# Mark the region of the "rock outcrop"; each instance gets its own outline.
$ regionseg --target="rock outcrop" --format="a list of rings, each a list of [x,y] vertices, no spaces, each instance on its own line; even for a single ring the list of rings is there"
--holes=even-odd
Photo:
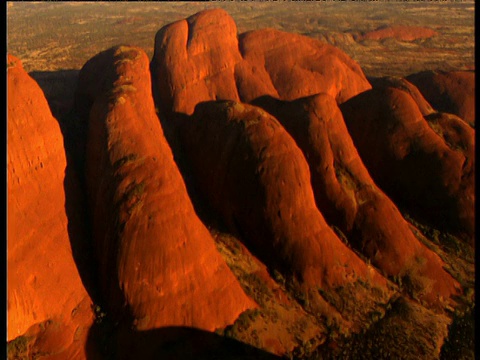
[[[406,277],[411,283],[416,296],[432,303],[437,303],[439,294],[444,300],[457,293],[456,284],[452,277],[443,270],[443,261],[434,253],[419,242],[394,204],[375,184],[364,165],[350,137],[341,112],[333,98],[325,93],[288,102],[266,97],[260,98],[253,102],[276,117],[291,135],[303,152],[310,168],[312,185],[317,205],[329,224],[338,227],[346,236],[355,248],[362,253],[377,267],[392,277]],[[414,259],[423,259],[421,265]]]
[[[206,198],[208,203],[233,233],[240,235],[250,249],[268,266],[297,281],[308,291],[313,288],[331,292],[339,287],[362,280],[385,291],[385,281],[374,269],[368,266],[336,236],[316,207],[310,180],[310,172],[304,156],[291,137],[276,119],[258,107],[231,101],[217,101],[198,104],[192,117],[177,118],[183,153],[196,189]]]
[[[151,63],[153,82],[158,92],[159,102],[166,113],[172,112],[192,113],[197,103],[208,100],[223,99],[239,100],[234,78],[235,65],[242,60],[238,47],[237,28],[233,19],[223,10],[217,9],[200,12],[190,17],[167,25],[158,31],[155,37],[155,52]]]
[[[248,102],[262,95],[270,95],[286,100],[290,100],[323,92],[330,94],[340,103],[361,92],[371,88],[359,65],[338,48],[312,38],[271,29],[265,29],[247,32],[237,36],[237,28],[232,18],[222,9],[204,11],[188,18],[165,26],[156,35],[154,56],[151,64],[157,101],[166,113],[178,112],[190,115],[199,102],[210,100],[228,100]]]
[[[187,326],[211,331],[233,323],[240,313],[257,305],[244,292],[219,253],[209,232],[196,215],[170,149],[164,137],[152,98],[148,58],[144,51],[135,47],[119,46],[98,54],[87,62],[80,74],[77,105],[91,106],[90,112],[86,107],[82,113],[90,113],[86,160],[86,175],[93,226],[93,235],[100,264],[99,275],[105,300],[114,317],[120,319],[128,312],[134,330],[146,330],[166,326]]]
[[[403,91],[409,94],[414,100],[419,109],[423,116],[426,116],[436,112],[422,94],[417,87],[405,79],[400,77],[378,77],[374,78],[370,77],[368,79],[374,89],[385,90],[389,88],[395,88]]]
[[[35,358],[41,354],[45,358],[86,359],[85,344],[88,331],[94,319],[91,307],[92,302],[83,284],[73,257],[68,229],[69,221],[66,211],[66,199],[64,185],[67,162],[60,127],[50,111],[49,106],[40,87],[23,69],[20,61],[9,54],[7,58],[8,116],[7,134],[8,138],[7,175],[8,198],[7,205],[7,251],[8,273],[7,302],[8,318],[7,323],[9,347],[15,348],[26,358]]]
[[[156,34],[152,60],[137,46],[116,46],[95,55],[79,70],[25,73],[18,58],[7,56],[8,143],[8,221],[7,355],[8,359],[40,358],[48,360],[78,359],[229,358],[383,358],[459,358],[461,351],[450,351],[460,343],[467,348],[474,342],[457,325],[473,327],[475,268],[475,185],[474,72],[462,71],[417,73],[407,77],[366,77],[358,64],[334,45],[413,48],[437,32],[422,27],[387,26],[366,34],[351,29],[344,33],[321,33],[311,29],[316,20],[306,19],[312,38],[273,29],[261,29],[238,34],[234,20],[223,9],[206,10],[162,27]]]
[[[472,126],[475,125],[475,71],[426,71],[407,76],[406,79],[417,86],[418,88],[435,109],[441,112],[445,112],[455,114]]]
[[[349,131],[362,159],[376,183],[396,202],[420,218],[427,220],[441,229],[454,232],[465,237],[472,245],[474,237],[474,143],[474,130],[459,118],[452,115],[432,114],[424,117],[417,104],[410,94],[397,88],[387,88],[370,90],[355,97],[340,106]]]
[[[275,96],[283,100],[291,100],[324,92],[335,98],[337,102],[341,103],[355,95],[371,88],[359,65],[338,48],[309,37],[284,32],[272,29],[264,29],[244,33],[239,36],[239,45],[244,61],[237,66],[236,73],[237,86],[241,100],[247,102],[263,95]],[[266,91],[262,88],[267,84],[272,84],[270,91]]]
[[[438,33],[432,29],[424,27],[414,26],[406,26],[399,25],[395,26],[388,26],[379,28],[373,31],[368,32],[362,35],[361,40],[382,40],[388,38],[394,38],[400,41],[413,41],[419,39],[426,39],[438,35]]]

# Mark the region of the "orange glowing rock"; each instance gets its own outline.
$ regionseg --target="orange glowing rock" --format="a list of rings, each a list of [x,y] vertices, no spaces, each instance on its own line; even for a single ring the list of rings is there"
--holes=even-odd
[[[81,70],[78,93],[78,104],[91,105],[86,158],[86,178],[93,224],[93,234],[100,265],[99,273],[102,290],[112,315],[120,320],[128,311],[135,329],[144,330],[167,326],[187,326],[211,331],[233,323],[242,311],[257,306],[244,292],[217,250],[212,237],[195,212],[157,116],[152,96],[148,58],[144,51],[136,47],[120,46],[105,51],[90,59]]]
[[[30,355],[54,353],[63,358],[85,358],[84,349],[88,330],[93,321],[90,298],[82,283],[73,257],[67,228],[69,220],[66,213],[66,200],[64,187],[66,159],[60,127],[51,114],[48,104],[39,86],[23,69],[20,61],[9,54],[7,60],[8,137],[7,178],[8,196],[7,225],[8,229],[7,250],[8,273],[7,300],[8,319],[7,324],[7,342],[23,335],[29,341]]]

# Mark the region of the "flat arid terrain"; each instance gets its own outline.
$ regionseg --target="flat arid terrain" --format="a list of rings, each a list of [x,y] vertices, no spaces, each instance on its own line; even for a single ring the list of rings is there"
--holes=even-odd
[[[7,356],[9,360],[218,359],[475,359],[475,119],[474,1],[445,1],[173,2],[7,2],[7,194]]]
[[[375,2],[355,1],[339,2],[335,1],[319,2],[213,2],[209,3],[181,2],[152,3],[146,2],[139,4],[126,2],[114,3],[47,3],[43,2],[7,3],[7,25],[8,51],[22,59],[26,71],[48,71],[80,69],[87,60],[102,50],[118,44],[127,44],[142,47],[150,58],[153,54],[155,33],[164,25],[187,17],[203,9],[223,8],[235,19],[239,33],[269,27],[325,40],[340,48],[358,62],[367,76],[404,76],[425,70],[465,70],[474,68],[474,1],[447,1]],[[393,25],[426,27],[439,33],[434,37],[404,42],[389,38],[379,41],[366,40],[354,41],[356,35]]]

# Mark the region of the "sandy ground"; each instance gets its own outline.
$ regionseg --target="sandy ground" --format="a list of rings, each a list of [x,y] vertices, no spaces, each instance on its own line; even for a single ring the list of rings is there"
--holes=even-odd
[[[227,2],[111,2],[7,2],[7,51],[22,59],[26,71],[50,71],[78,69],[90,58],[99,52],[117,44],[137,45],[145,49],[149,56],[153,56],[154,36],[161,27],[171,22],[182,19],[204,9],[223,8],[235,19],[239,33],[260,28],[271,27],[285,31],[299,33],[327,41],[341,48],[361,65],[367,76],[397,75],[402,76],[427,69],[431,70],[474,69],[474,1],[408,2],[366,2],[362,1],[282,2],[231,1]],[[424,26],[437,31],[438,35],[432,38],[405,42],[389,39],[378,41],[355,41],[354,36],[386,25]]]

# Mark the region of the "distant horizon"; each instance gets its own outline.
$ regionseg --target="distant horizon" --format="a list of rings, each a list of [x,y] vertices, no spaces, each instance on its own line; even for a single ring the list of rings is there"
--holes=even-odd
[[[7,10],[7,51],[21,59],[27,71],[52,71],[66,69],[79,69],[86,61],[97,53],[117,44],[126,43],[142,47],[151,58],[153,54],[154,38],[157,31],[166,24],[185,18],[205,9],[223,8],[235,19],[238,33],[268,27],[272,27],[282,31],[293,32],[330,42],[335,46],[339,47],[360,64],[368,76],[386,75],[399,76],[428,69],[470,69],[475,66],[474,47],[475,29],[473,0],[453,1],[408,1],[386,0],[380,1],[290,1],[273,2],[269,1],[149,2],[7,2],[10,6]],[[390,25],[423,26],[447,33],[434,39],[407,43],[384,42],[363,44],[342,40],[343,34],[361,33]],[[385,8],[384,3],[396,4]],[[391,62],[388,68],[383,65],[387,61]],[[383,57],[385,61],[378,61],[377,56]],[[456,11],[449,11],[453,5]]]

